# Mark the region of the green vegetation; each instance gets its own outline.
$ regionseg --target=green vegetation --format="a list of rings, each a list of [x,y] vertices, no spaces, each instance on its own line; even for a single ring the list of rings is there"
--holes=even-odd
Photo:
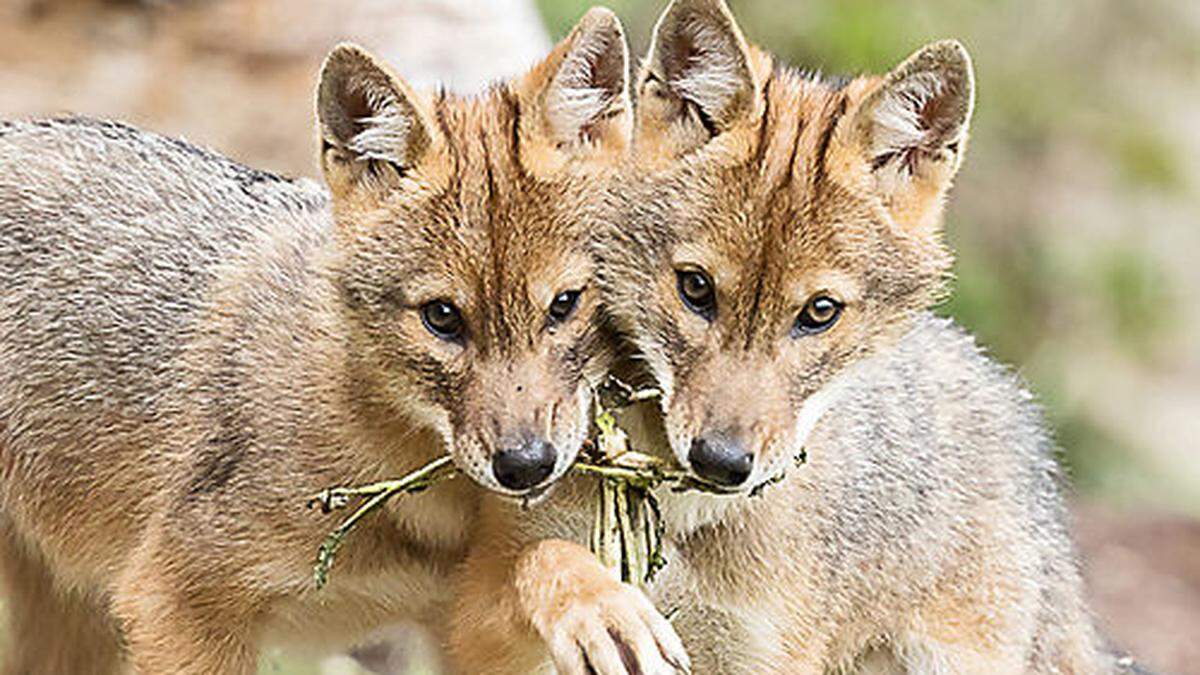
[[[1133,186],[1155,188],[1166,191],[1178,190],[1184,186],[1183,170],[1175,149],[1154,129],[1146,127],[1131,127],[1114,134],[1110,151],[1113,155],[1124,182]]]
[[[1146,256],[1137,254],[1132,246],[1107,251],[1095,265],[1098,289],[1113,310],[1110,319],[1114,336],[1128,351],[1145,358],[1152,354],[1155,339],[1174,328],[1171,314],[1162,310],[1173,305],[1170,286],[1162,271]]]

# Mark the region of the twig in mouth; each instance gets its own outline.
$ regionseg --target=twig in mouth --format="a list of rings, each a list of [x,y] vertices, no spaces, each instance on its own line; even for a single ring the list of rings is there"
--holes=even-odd
[[[598,477],[599,488],[590,548],[606,567],[619,570],[623,581],[644,587],[666,563],[662,550],[664,528],[658,504],[652,491],[665,484],[675,491],[696,491],[727,495],[740,493],[707,483],[660,458],[630,450],[627,435],[617,423],[616,410],[660,397],[661,391],[652,388],[636,390],[614,377],[610,377],[595,390],[594,433],[585,442],[579,458],[571,467],[572,471]],[[365,500],[325,538],[319,549],[314,569],[314,580],[318,590],[326,585],[337,552],[347,536],[363,518],[398,494],[415,494],[459,474],[447,454],[399,479],[383,481],[363,486],[327,488],[308,500],[308,508],[319,507],[323,513],[347,507],[353,499]],[[751,492],[756,495],[761,493],[761,484]],[[797,459],[797,465],[803,461],[802,453]]]

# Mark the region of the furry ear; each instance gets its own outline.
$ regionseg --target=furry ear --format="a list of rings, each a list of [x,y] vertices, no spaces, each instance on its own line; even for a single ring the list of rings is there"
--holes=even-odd
[[[688,127],[705,141],[753,112],[757,95],[757,86],[751,68],[751,56],[746,42],[724,0],[673,0],[657,22],[649,51],[639,81],[639,105],[644,105],[640,114],[642,123],[661,126],[678,123]]]
[[[588,11],[568,36],[561,41],[542,62],[515,83],[514,89],[524,109],[531,113],[522,115],[522,153],[527,162],[540,169],[557,168],[567,156],[603,151],[624,152],[630,133],[630,104],[628,92],[628,51],[622,26],[614,13],[604,8],[594,8]]]
[[[939,215],[941,202],[961,162],[974,102],[974,77],[969,54],[957,41],[943,41],[928,45],[916,52],[885,77],[860,105],[854,119],[854,134],[880,190],[898,222],[916,227],[931,225],[930,218]]]
[[[355,44],[340,44],[328,55],[321,70],[317,94],[317,109],[322,147],[321,164],[328,183],[335,195],[343,194],[367,181],[377,181],[388,175],[402,175],[416,166],[435,142],[433,129],[414,92],[388,68]],[[379,171],[380,167],[388,167],[390,172]]]

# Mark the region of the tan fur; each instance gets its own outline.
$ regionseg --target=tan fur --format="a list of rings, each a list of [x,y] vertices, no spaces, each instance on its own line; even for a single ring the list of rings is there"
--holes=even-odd
[[[261,644],[288,640],[326,649],[349,645],[379,624],[404,619],[435,624],[451,598],[446,581],[464,556],[478,511],[478,488],[462,478],[416,499],[399,499],[359,527],[338,557],[329,586],[318,593],[311,583],[316,546],[344,515],[305,512],[304,501],[321,488],[395,478],[448,451],[464,474],[499,492],[492,456],[524,438],[542,438],[557,450],[553,479],[569,467],[587,429],[591,385],[608,368],[609,348],[594,319],[598,303],[587,244],[594,202],[628,146],[624,38],[613,14],[596,10],[531,73],[472,97],[417,92],[357,47],[341,46],[327,59],[318,93],[323,165],[331,193],[237,165],[187,144],[103,121],[49,120],[0,124],[0,446],[6,570],[18,639],[7,657],[11,673],[110,672],[118,666],[117,632],[133,669],[145,673],[251,673]],[[465,322],[461,341],[442,340],[423,325],[419,309],[432,299],[454,302]],[[580,290],[579,304],[566,319],[551,323],[547,311],[556,294]]]
[[[642,449],[662,449],[687,468],[694,439],[720,435],[753,456],[753,469],[735,498],[661,493],[669,562],[650,594],[681,635],[698,673],[1100,673],[1115,669],[1088,615],[1066,522],[1052,444],[1021,382],[984,356],[968,335],[926,311],[943,293],[951,258],[941,236],[941,205],[961,160],[975,95],[970,62],[961,44],[943,41],[926,47],[885,76],[834,83],[786,67],[744,41],[722,0],[674,0],[660,21],[639,80],[632,160],[612,193],[610,223],[596,240],[605,309],[637,349],[637,358],[665,391],[660,415],[637,411]],[[502,630],[518,639],[488,643],[488,655],[459,648],[457,657],[472,672],[527,672],[507,667],[548,658],[564,669],[552,632],[530,629],[537,611],[566,604],[584,613],[593,588],[609,582],[594,559],[569,556],[482,576],[483,564],[467,565],[457,611],[468,624],[492,606],[506,606]],[[549,535],[582,541],[590,526],[595,486],[587,479],[566,479],[535,514],[489,506],[497,530],[516,531],[502,540],[479,538],[510,552]],[[590,590],[522,609],[516,588],[552,571]],[[703,269],[716,289],[716,309],[707,319],[681,303],[677,272]],[[796,333],[796,322],[806,302],[823,294],[843,304],[842,316],[823,333]],[[496,548],[473,552],[475,561],[491,560]]]
[[[57,588],[55,581],[47,572],[45,562],[6,525],[2,544],[5,603],[9,614],[7,644],[15,647],[4,668],[7,673],[69,673],[114,672],[119,664],[119,657],[116,628],[102,610],[100,599],[81,592]],[[55,635],[74,647],[69,651],[47,652],[35,649],[24,649],[21,645],[43,645],[47,635]]]

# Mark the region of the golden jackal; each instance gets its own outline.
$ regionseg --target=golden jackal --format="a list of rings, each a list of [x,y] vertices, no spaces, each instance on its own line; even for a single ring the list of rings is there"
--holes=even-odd
[[[8,668],[15,673],[102,673],[121,668],[120,640],[135,670],[147,673],[250,673],[260,644],[281,639],[345,643],[387,620],[432,618],[447,604],[446,576],[462,558],[478,506],[473,485],[447,484],[361,525],[324,592],[310,588],[314,548],[339,517],[318,518],[301,510],[307,496],[325,487],[395,477],[447,450],[477,483],[512,496],[540,491],[569,467],[587,431],[591,384],[608,368],[608,349],[594,319],[598,304],[587,240],[598,195],[627,149],[630,122],[624,37],[614,14],[595,10],[531,72],[473,97],[418,93],[357,47],[339,46],[324,64],[318,92],[322,166],[329,191],[243,167],[190,145],[108,122],[69,119],[0,123],[0,439],[3,554],[12,631]]]
[[[943,294],[951,257],[941,235],[942,204],[963,156],[975,94],[971,61],[960,43],[939,41],[918,51],[885,76],[833,81],[789,68],[745,41],[723,0],[674,0],[660,20],[639,78],[631,161],[612,194],[613,214],[596,245],[605,308],[663,390],[660,446],[698,477],[737,494],[731,497],[661,494],[670,561],[651,589],[657,606],[673,619],[699,673],[820,673],[835,671],[935,673],[1099,673],[1114,669],[1087,612],[1064,511],[1059,469],[1039,412],[1015,376],[983,355],[970,336],[928,310]],[[487,564],[467,565],[452,642],[455,657],[471,672],[511,672],[548,656],[561,668],[576,672],[578,644],[564,638],[573,622],[588,623],[608,605],[606,572],[580,548],[551,540],[528,550],[511,542],[513,513],[489,508],[497,535],[490,549],[472,555],[479,563],[509,553],[509,572],[486,577]],[[545,516],[520,515],[526,541],[587,531],[591,484],[572,478],[548,501]],[[609,653],[653,660],[652,649],[612,634]],[[535,584],[549,569],[572,584],[549,590]],[[488,635],[525,635],[525,641],[469,640],[482,624]],[[616,657],[592,666],[603,675],[624,672]]]

